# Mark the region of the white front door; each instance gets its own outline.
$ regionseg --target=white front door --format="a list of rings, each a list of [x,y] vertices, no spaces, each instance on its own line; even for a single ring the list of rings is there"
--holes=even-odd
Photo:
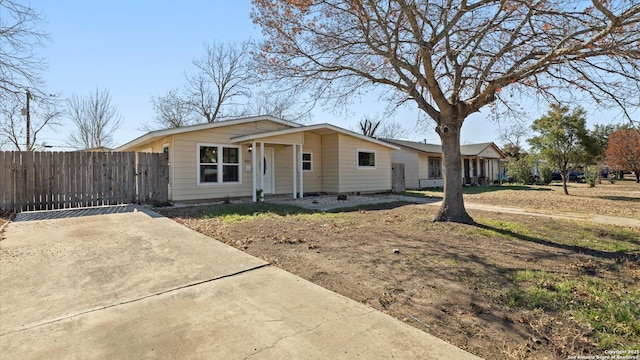
[[[264,194],[271,194],[275,193],[274,184],[274,149],[264,147],[264,156],[263,160],[261,164],[261,170],[264,175]],[[260,187],[258,184],[258,188]]]

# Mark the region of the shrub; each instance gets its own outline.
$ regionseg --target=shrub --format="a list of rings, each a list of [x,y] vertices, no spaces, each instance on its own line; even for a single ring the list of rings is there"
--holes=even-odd
[[[511,158],[507,164],[507,173],[510,178],[516,178],[520,182],[526,184],[529,180],[531,176],[531,171],[533,164],[531,157],[526,155],[518,159]]]
[[[540,173],[541,177],[541,182],[545,185],[546,185],[550,184],[552,180],[553,170],[548,164],[541,164],[539,168]]]

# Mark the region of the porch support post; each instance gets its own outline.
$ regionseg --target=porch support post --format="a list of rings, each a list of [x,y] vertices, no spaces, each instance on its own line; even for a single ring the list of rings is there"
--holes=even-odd
[[[256,158],[256,154],[257,150],[255,141],[254,140],[251,144],[252,152],[251,151],[252,161],[252,200],[253,202],[257,202],[256,185],[256,165],[257,167]]]
[[[297,198],[297,169],[297,150],[297,145],[293,145],[292,148],[292,165],[293,185],[293,199]]]
[[[264,190],[262,194],[266,193],[265,192],[264,185],[265,165],[264,144],[264,142],[260,142],[260,161],[259,159],[260,167],[260,189]]]
[[[299,184],[300,182],[299,189],[299,197],[303,199],[303,192],[304,194],[303,185],[303,180],[302,157],[303,145],[299,145],[299,160],[297,163],[299,174]]]

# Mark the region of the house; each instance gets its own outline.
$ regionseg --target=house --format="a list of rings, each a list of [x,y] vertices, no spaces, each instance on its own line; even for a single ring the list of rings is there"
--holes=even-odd
[[[383,140],[401,148],[392,152],[392,163],[405,163],[405,188],[414,189],[432,187],[444,187],[444,176],[442,152],[441,145],[409,141],[389,139]],[[491,142],[477,144],[461,145],[461,163],[463,170],[462,184],[469,185],[475,184],[480,185],[490,184],[500,179],[501,170],[501,160],[505,158],[505,155],[498,146]]]
[[[320,124],[304,126],[269,116],[257,116],[150,132],[119,147],[114,151],[155,152],[167,152],[169,159],[169,199],[173,201],[226,198],[231,197],[251,197],[255,201],[263,194],[292,194],[293,198],[301,197],[306,193],[361,193],[391,191],[391,152],[400,148],[392,144],[358,134],[330,124]]]

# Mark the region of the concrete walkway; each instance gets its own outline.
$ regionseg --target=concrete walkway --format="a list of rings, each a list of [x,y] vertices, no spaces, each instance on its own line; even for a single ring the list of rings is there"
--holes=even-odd
[[[471,359],[475,357],[449,344],[373,309],[320,287],[142,208],[135,208],[102,215],[71,216],[68,212],[45,216],[46,220],[36,220],[33,214],[5,227],[5,240],[0,241],[0,352],[2,359],[76,358],[89,359],[189,358],[200,359]]]

